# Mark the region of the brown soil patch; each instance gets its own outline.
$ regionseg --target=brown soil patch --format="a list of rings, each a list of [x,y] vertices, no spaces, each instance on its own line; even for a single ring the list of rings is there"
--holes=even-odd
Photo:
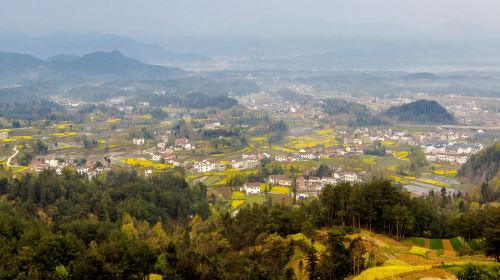
[[[451,243],[448,239],[443,239],[442,242],[444,249],[444,255],[448,257],[457,257],[458,254],[457,253],[454,249]]]
[[[434,260],[426,259],[425,257],[413,254],[396,253],[395,256],[399,259],[411,265],[432,265],[436,263]]]

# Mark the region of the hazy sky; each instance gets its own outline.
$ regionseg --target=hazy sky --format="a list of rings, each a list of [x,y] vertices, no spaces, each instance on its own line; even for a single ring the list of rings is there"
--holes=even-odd
[[[4,0],[0,5],[0,27],[14,29],[30,33],[44,34],[59,31],[75,31],[82,32],[93,31],[114,33],[145,38],[153,38],[158,36],[229,35],[251,36],[255,34],[272,32],[276,25],[277,32],[293,34],[294,28],[305,26],[304,33],[317,28],[320,34],[327,34],[329,30],[321,23],[344,23],[349,24],[388,23],[413,28],[423,29],[436,27],[451,22],[464,22],[500,30],[500,0],[494,0],[140,0]]]

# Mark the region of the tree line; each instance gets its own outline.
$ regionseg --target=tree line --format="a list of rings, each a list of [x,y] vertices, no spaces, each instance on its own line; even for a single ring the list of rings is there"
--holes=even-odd
[[[306,275],[311,279],[339,279],[359,273],[372,264],[374,258],[359,239],[349,239],[346,234],[364,228],[402,239],[408,236],[422,236],[436,238],[456,236],[482,240],[484,252],[498,259],[500,210],[492,207],[472,207],[477,201],[465,195],[450,196],[444,193],[412,198],[406,191],[385,180],[376,180],[361,184],[342,184],[326,187],[318,199],[305,200],[293,205],[267,203],[244,206],[237,213],[228,211],[228,202],[207,199],[207,188],[201,184],[189,186],[180,172],[174,171],[145,178],[128,171],[114,171],[89,179],[66,168],[60,176],[50,170],[0,180],[0,279],[140,279],[153,275],[167,279],[294,279],[296,273],[289,267],[293,257],[298,251],[306,258],[298,264],[300,274]],[[318,242],[324,244],[322,249],[317,246]]]

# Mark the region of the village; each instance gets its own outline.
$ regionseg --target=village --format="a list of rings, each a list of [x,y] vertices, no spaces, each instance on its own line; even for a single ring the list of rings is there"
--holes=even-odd
[[[416,196],[446,187],[450,193],[455,193],[463,187],[455,177],[459,168],[498,136],[497,131],[480,128],[412,126],[408,125],[347,127],[325,113],[321,103],[290,101],[259,94],[239,99],[242,106],[239,110],[189,110],[172,107],[163,108],[169,118],[160,121],[149,114],[140,114],[140,110],[152,108],[148,101],[132,105],[123,98],[111,98],[107,105],[116,110],[120,115],[91,115],[82,123],[57,123],[42,127],[35,126],[0,130],[0,141],[3,145],[0,161],[12,174],[31,170],[39,172],[45,169],[53,169],[61,175],[65,168],[73,168],[80,174],[91,179],[105,172],[122,168],[132,168],[146,176],[181,168],[192,184],[201,183],[207,186],[209,194],[217,199],[229,201],[234,209],[246,203],[262,202],[268,199],[278,202],[287,202],[317,196],[326,185],[345,182],[353,184],[374,178],[390,178]],[[408,98],[389,101],[382,99],[360,99],[356,102],[368,104],[376,110],[392,105],[408,102]],[[276,120],[285,120],[287,130],[278,135],[269,129],[269,114]],[[63,99],[58,102],[70,110],[77,110],[86,104],[79,101]],[[414,168],[413,163],[417,147],[425,158],[425,165]],[[48,146],[42,152],[30,152],[34,145]],[[317,174],[321,166],[327,167],[327,171]],[[241,122],[242,116],[249,120]]]

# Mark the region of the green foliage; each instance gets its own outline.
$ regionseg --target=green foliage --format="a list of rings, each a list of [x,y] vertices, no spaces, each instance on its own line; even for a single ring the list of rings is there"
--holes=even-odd
[[[344,121],[344,124],[355,125],[375,125],[383,123],[380,119],[372,116],[366,106],[358,103],[351,102],[346,100],[335,98],[331,98],[323,100],[322,107],[325,113],[329,115],[343,115],[350,116]]]
[[[409,157],[411,163],[410,168],[413,171],[417,170],[416,169],[427,165],[428,163],[425,155],[421,148],[417,146],[413,146],[415,147],[412,147],[410,152]]]
[[[453,239],[449,239],[450,242],[453,247],[453,249],[457,252],[461,252],[462,248],[462,241],[461,243],[460,239],[456,238],[451,238]]]
[[[487,266],[483,265],[467,264],[456,275],[459,280],[492,280],[500,278],[500,266]]]
[[[414,244],[420,247],[425,247],[425,239],[423,238],[409,238],[410,241]]]
[[[466,178],[470,180],[478,183],[482,183],[487,182],[492,179],[496,177],[499,173],[500,165],[500,142],[493,145],[472,156],[463,167],[459,170],[458,175]]]
[[[381,114],[384,116],[394,120],[403,122],[422,123],[426,124],[430,123],[435,124],[448,124],[455,123],[455,120],[452,114],[451,114],[443,107],[435,101],[431,100],[418,100],[410,103],[392,107],[386,111]]]
[[[370,146],[368,147],[363,150],[363,152],[365,155],[369,155],[384,156],[386,152],[386,148],[381,142],[377,142]]]
[[[443,250],[444,248],[442,242],[442,240],[440,239],[430,239],[430,248],[434,250]]]

